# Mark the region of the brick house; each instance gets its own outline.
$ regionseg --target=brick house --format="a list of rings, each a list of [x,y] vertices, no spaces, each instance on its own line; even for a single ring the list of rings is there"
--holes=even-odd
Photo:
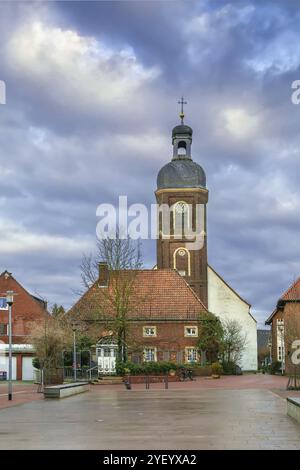
[[[8,271],[4,271],[0,276],[0,371],[8,371],[8,306],[6,302],[6,292],[9,290],[14,291],[14,302],[12,308],[12,337],[13,367],[12,374],[13,380],[33,380],[33,373],[32,359],[34,356],[34,350],[32,344],[30,344],[30,334],[33,323],[40,322],[47,313],[47,306],[44,301],[28,293],[26,289],[18,283],[18,281]]]
[[[199,322],[202,313],[208,311],[192,289],[177,271],[169,269],[160,270],[149,270],[127,271],[120,272],[125,277],[131,277],[132,287],[127,315],[129,355],[130,359],[136,362],[149,361],[158,361],[193,362],[199,359],[197,347]],[[94,284],[72,308],[68,313],[76,318],[77,313],[87,321],[94,317],[94,313],[98,310],[99,340],[97,347],[99,369],[108,372],[114,372],[117,346],[114,336],[108,331],[113,312],[112,301],[114,297],[113,286],[114,273],[109,274],[106,263],[100,263],[99,278]]]
[[[266,325],[271,325],[271,351],[272,361],[280,361],[284,370],[288,373],[294,372],[295,368],[291,361],[291,355],[293,351],[291,345],[294,340],[300,339],[300,278],[298,278],[279,299],[273,312],[266,321]]]

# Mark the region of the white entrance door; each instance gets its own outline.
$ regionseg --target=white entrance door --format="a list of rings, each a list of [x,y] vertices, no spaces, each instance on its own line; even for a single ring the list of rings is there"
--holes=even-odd
[[[29,357],[23,356],[22,359],[22,380],[30,380],[30,381],[34,380],[34,370],[35,370],[32,364],[32,361],[33,357]]]
[[[116,371],[116,345],[112,345],[110,344],[108,345],[102,345],[97,349],[98,357],[98,372],[101,374],[106,374],[115,373]]]
[[[6,371],[7,373],[7,379],[8,381],[9,363],[9,358],[0,354],[0,371]],[[12,380],[16,380],[16,357],[12,357]]]

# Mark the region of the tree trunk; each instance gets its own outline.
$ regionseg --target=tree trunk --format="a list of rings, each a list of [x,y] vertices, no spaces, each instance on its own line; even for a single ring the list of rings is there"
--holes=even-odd
[[[122,335],[119,331],[118,333],[117,343],[118,355],[118,360],[119,362],[123,362],[123,353],[122,349],[123,349],[122,339]]]
[[[127,356],[126,341],[126,332],[124,329],[123,336],[123,362],[127,362]]]

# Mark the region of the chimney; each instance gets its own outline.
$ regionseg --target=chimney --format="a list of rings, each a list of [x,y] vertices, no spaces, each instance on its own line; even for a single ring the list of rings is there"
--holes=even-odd
[[[103,261],[101,262],[99,262],[99,286],[102,287],[108,287],[109,271],[107,262]]]

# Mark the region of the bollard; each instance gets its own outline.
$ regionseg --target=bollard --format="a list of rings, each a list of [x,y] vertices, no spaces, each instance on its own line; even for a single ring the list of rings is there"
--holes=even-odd
[[[131,390],[132,388],[130,381],[130,377],[129,376],[126,380],[124,377],[123,381],[125,386],[127,390]]]
[[[166,373],[165,378],[165,389],[168,389],[168,376]]]
[[[146,389],[150,389],[150,380],[149,376],[146,376],[145,379]]]

